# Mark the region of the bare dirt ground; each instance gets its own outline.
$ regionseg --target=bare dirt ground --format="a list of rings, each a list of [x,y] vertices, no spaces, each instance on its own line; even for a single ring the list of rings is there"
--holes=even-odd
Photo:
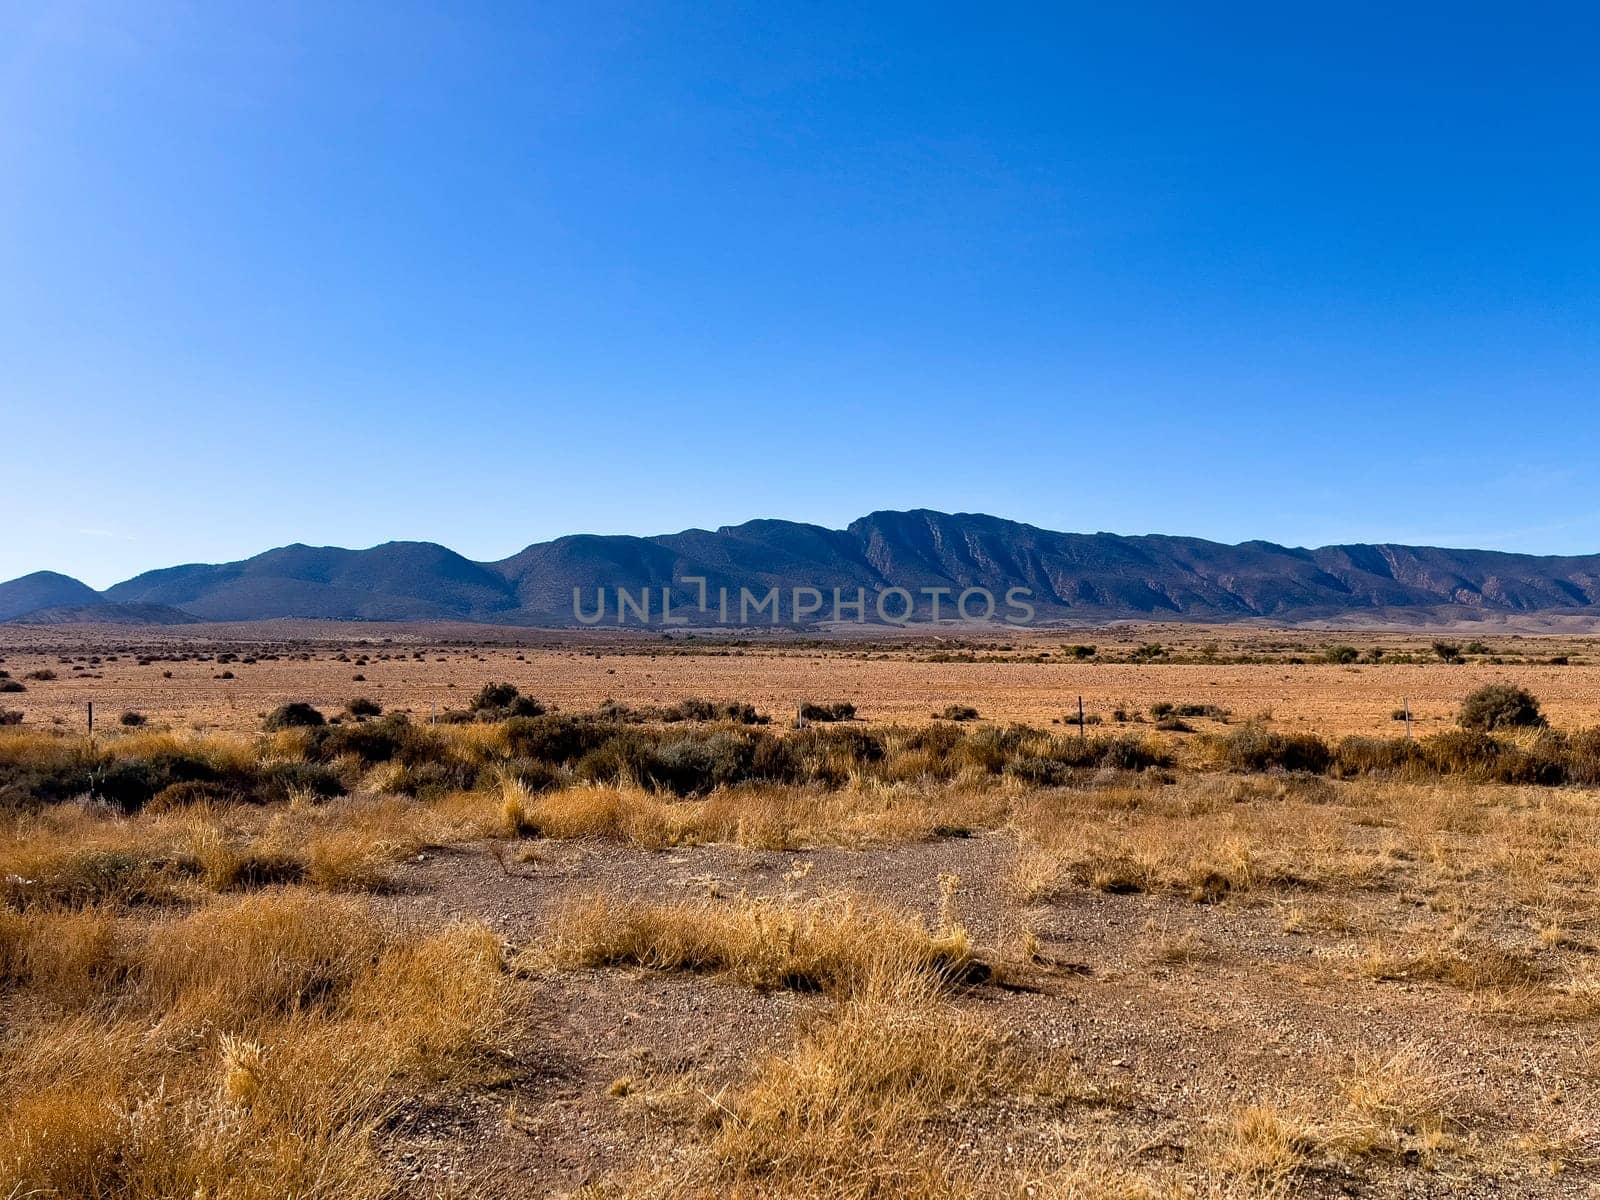
[[[1456,665],[1439,661],[1430,646],[1442,636],[1459,645],[1472,639],[1453,634],[1248,629],[1234,626],[1129,625],[1097,630],[989,630],[805,640],[773,636],[721,640],[640,633],[564,633],[297,622],[165,629],[0,627],[0,666],[19,679],[43,669],[58,676],[0,701],[38,723],[82,724],[89,700],[106,721],[131,708],[175,727],[228,731],[255,730],[265,712],[291,699],[336,708],[358,694],[419,718],[456,706],[486,681],[509,681],[526,693],[567,708],[590,708],[604,700],[662,704],[689,697],[746,700],[781,718],[803,700],[849,700],[868,723],[918,723],[952,703],[972,705],[987,720],[1048,724],[1075,710],[1080,695],[1089,716],[1107,719],[1118,705],[1135,714],[1160,701],[1219,705],[1240,719],[1268,712],[1279,727],[1313,729],[1326,734],[1395,732],[1394,711],[1409,703],[1419,733],[1447,727],[1463,694],[1488,681],[1510,679],[1539,694],[1553,722],[1568,726],[1600,724],[1600,638],[1568,634],[1487,634],[1485,652]],[[1414,663],[1316,662],[1334,645],[1426,660]],[[1165,657],[1145,662],[1126,661],[1138,646],[1162,645]],[[1074,660],[1074,645],[1094,645],[1096,659]]]
[[[1468,995],[1437,982],[1373,979],[1358,969],[1373,927],[1405,923],[1408,897],[1388,896],[1346,928],[1286,931],[1287,899],[1201,906],[1182,899],[1080,891],[1019,909],[1004,886],[1017,848],[1004,832],[861,852],[826,849],[782,853],[712,845],[652,853],[615,847],[545,844],[531,863],[505,870],[483,846],[457,847],[406,869],[402,891],[382,902],[403,920],[429,926],[464,916],[485,920],[515,944],[535,944],[563,902],[577,892],[658,901],[749,895],[795,904],[842,891],[869,895],[937,920],[940,876],[961,876],[960,918],[987,948],[1012,945],[1024,925],[1041,943],[1036,966],[1004,988],[976,989],[957,1002],[1037,1053],[1066,1052],[1085,1074],[1081,1098],[1065,1105],[1018,1098],[957,1116],[939,1140],[959,1147],[962,1169],[992,1181],[1051,1172],[1082,1158],[1205,1178],[1207,1158],[1224,1159],[1234,1113],[1324,1111],[1351,1072],[1413,1058],[1429,1065],[1408,1103],[1449,1105],[1451,1138],[1487,1140],[1470,1151],[1432,1155],[1421,1145],[1299,1173],[1292,1181],[1218,1171],[1222,1196],[1591,1196],[1600,1185],[1594,1154],[1600,1097],[1591,1021],[1537,1027],[1479,1008]],[[558,1195],[644,1165],[667,1169],[693,1134],[693,1112],[734,1094],[755,1063],[782,1050],[829,1005],[822,997],[752,990],[714,979],[644,971],[591,970],[542,973],[525,984],[541,1019],[522,1052],[524,1072],[492,1095],[458,1092],[438,1098],[395,1126],[386,1150],[406,1164],[415,1195],[431,1195],[446,1180],[494,1195]],[[1062,1191],[1084,1197],[1193,1195],[1176,1182],[1170,1191]],[[1023,1195],[993,1181],[981,1195]]]

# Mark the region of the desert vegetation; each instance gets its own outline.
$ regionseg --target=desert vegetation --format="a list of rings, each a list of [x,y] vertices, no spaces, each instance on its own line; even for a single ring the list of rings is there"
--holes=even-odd
[[[367,696],[280,701],[241,732],[201,732],[154,720],[80,733],[23,719],[0,732],[0,1194],[19,1197],[515,1196],[1205,1197],[1586,1194],[1597,1184],[1595,1032],[1600,1032],[1600,931],[1591,896],[1600,858],[1600,730],[1552,721],[1532,687],[1462,687],[1448,727],[1379,736],[1305,729],[1181,690],[1085,724],[962,719],[880,720],[851,700],[772,709],[741,699],[639,698],[571,708],[488,677],[427,720]]]

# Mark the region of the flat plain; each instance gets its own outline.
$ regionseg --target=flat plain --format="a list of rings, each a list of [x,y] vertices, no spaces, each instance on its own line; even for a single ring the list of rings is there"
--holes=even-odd
[[[421,720],[456,705],[486,680],[503,680],[556,705],[585,709],[607,701],[662,704],[692,696],[746,700],[782,717],[807,700],[849,700],[870,723],[917,723],[954,702],[975,706],[984,719],[1048,724],[1075,712],[1080,695],[1089,714],[1107,718],[1119,706],[1140,714],[1161,700],[1215,704],[1240,717],[1268,713],[1277,724],[1333,734],[1392,734],[1394,712],[1408,704],[1419,730],[1448,727],[1462,696],[1486,682],[1512,677],[1537,692],[1553,722],[1566,726],[1600,723],[1600,640],[1577,634],[1259,630],[1234,626],[1128,625],[1102,629],[966,629],[935,636],[915,627],[903,633],[808,639],[646,633],[563,633],[485,628],[285,622],[152,632],[100,627],[0,627],[0,654],[14,677],[45,669],[57,676],[13,700],[36,723],[80,723],[91,699],[104,718],[131,709],[182,728],[248,732],[275,706],[294,698],[336,708],[358,693]],[[1489,651],[1449,664],[1434,653],[1435,641],[1462,647],[1477,642]],[[1354,663],[1325,662],[1331,648],[1355,651]],[[1077,646],[1094,647],[1093,659],[1074,658]],[[1135,658],[1150,645],[1163,648],[1157,657]]]
[[[1182,626],[744,638],[291,625],[168,629],[15,629],[0,637],[15,724],[0,730],[0,1195],[63,1197],[988,1197],[1589,1196],[1600,1186],[1600,733],[1600,644],[1580,634],[1280,630]],[[1527,688],[1549,723],[1460,730],[1461,701],[1488,682]],[[81,731],[89,700],[99,718],[92,746]]]

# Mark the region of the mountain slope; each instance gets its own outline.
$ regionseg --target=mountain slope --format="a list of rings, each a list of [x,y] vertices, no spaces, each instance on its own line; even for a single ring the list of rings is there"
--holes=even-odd
[[[133,602],[125,603],[106,602],[98,599],[95,603],[83,605],[55,606],[34,610],[5,622],[9,624],[48,626],[90,624],[127,625],[181,625],[199,623],[199,618],[166,605]]]
[[[676,615],[715,623],[722,588],[730,595],[729,622],[737,622],[741,589],[760,597],[779,588],[782,619],[791,619],[795,588],[817,588],[824,596],[823,620],[830,615],[833,588],[848,600],[863,588],[870,616],[875,594],[894,587],[909,590],[925,618],[932,602],[922,589],[945,589],[943,616],[964,588],[985,588],[1001,602],[1010,588],[1026,589],[1039,618],[1295,619],[1384,610],[1453,608],[1505,613],[1600,611],[1600,556],[1550,557],[1384,544],[1293,548],[1257,540],[1232,546],[1193,538],[1055,532],[986,515],[917,510],[872,512],[842,530],[774,519],[649,537],[573,535],[535,544],[502,561],[479,564],[434,543],[392,542],[362,550],[291,545],[234,563],[184,565],[146,573],[99,593],[68,577],[42,572],[0,585],[0,621],[41,609],[75,609],[105,603],[160,606],[207,620],[239,621],[288,617],[363,620],[459,620],[529,625],[573,625],[575,588],[588,615],[604,588],[609,602],[602,623],[615,625],[618,587],[659,622],[664,588]],[[711,616],[689,611],[700,599],[703,578]],[[770,622],[768,608],[752,619]]]
[[[55,572],[40,571],[0,584],[0,622],[40,609],[67,606],[93,605],[101,602],[101,595],[79,580]]]
[[[156,603],[172,606],[208,620],[229,621],[282,617],[383,620],[428,619],[482,619],[516,605],[505,578],[435,543],[392,542],[365,550],[290,545],[239,562],[216,565],[187,565],[148,572],[107,589],[104,598],[116,602]]]

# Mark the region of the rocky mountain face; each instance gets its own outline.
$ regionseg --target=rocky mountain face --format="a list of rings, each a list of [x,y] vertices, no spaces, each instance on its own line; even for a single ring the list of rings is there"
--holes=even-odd
[[[1025,593],[1036,619],[1305,619],[1372,610],[1445,607],[1507,613],[1600,610],[1600,556],[1549,557],[1383,544],[1293,548],[1258,541],[1229,545],[1184,537],[1060,533],[984,515],[917,511],[872,513],[841,531],[776,519],[651,537],[575,535],[535,544],[500,562],[478,563],[432,543],[393,542],[363,550],[287,546],[229,564],[175,566],[142,574],[99,593],[66,576],[43,571],[0,585],[0,620],[23,618],[44,608],[92,617],[95,604],[119,604],[121,620],[148,604],[169,621],[186,615],[214,621],[302,618],[365,620],[459,620],[522,625],[573,625],[575,587],[583,614],[593,618],[604,592],[603,625],[615,625],[619,587],[636,603],[648,591],[653,622],[659,621],[663,588],[676,615],[715,625],[724,588],[732,599],[728,623],[738,623],[740,592],[762,598],[776,588],[778,619],[829,620],[835,587],[848,601],[865,592],[867,620],[874,619],[874,596],[904,588],[916,617],[928,617],[935,602],[948,617],[953,599],[966,589],[984,589],[1000,602],[1013,588]],[[761,609],[754,623],[768,624],[772,609]],[[898,617],[906,608],[898,598],[888,611]],[[811,608],[813,587],[822,598],[820,610]]]

